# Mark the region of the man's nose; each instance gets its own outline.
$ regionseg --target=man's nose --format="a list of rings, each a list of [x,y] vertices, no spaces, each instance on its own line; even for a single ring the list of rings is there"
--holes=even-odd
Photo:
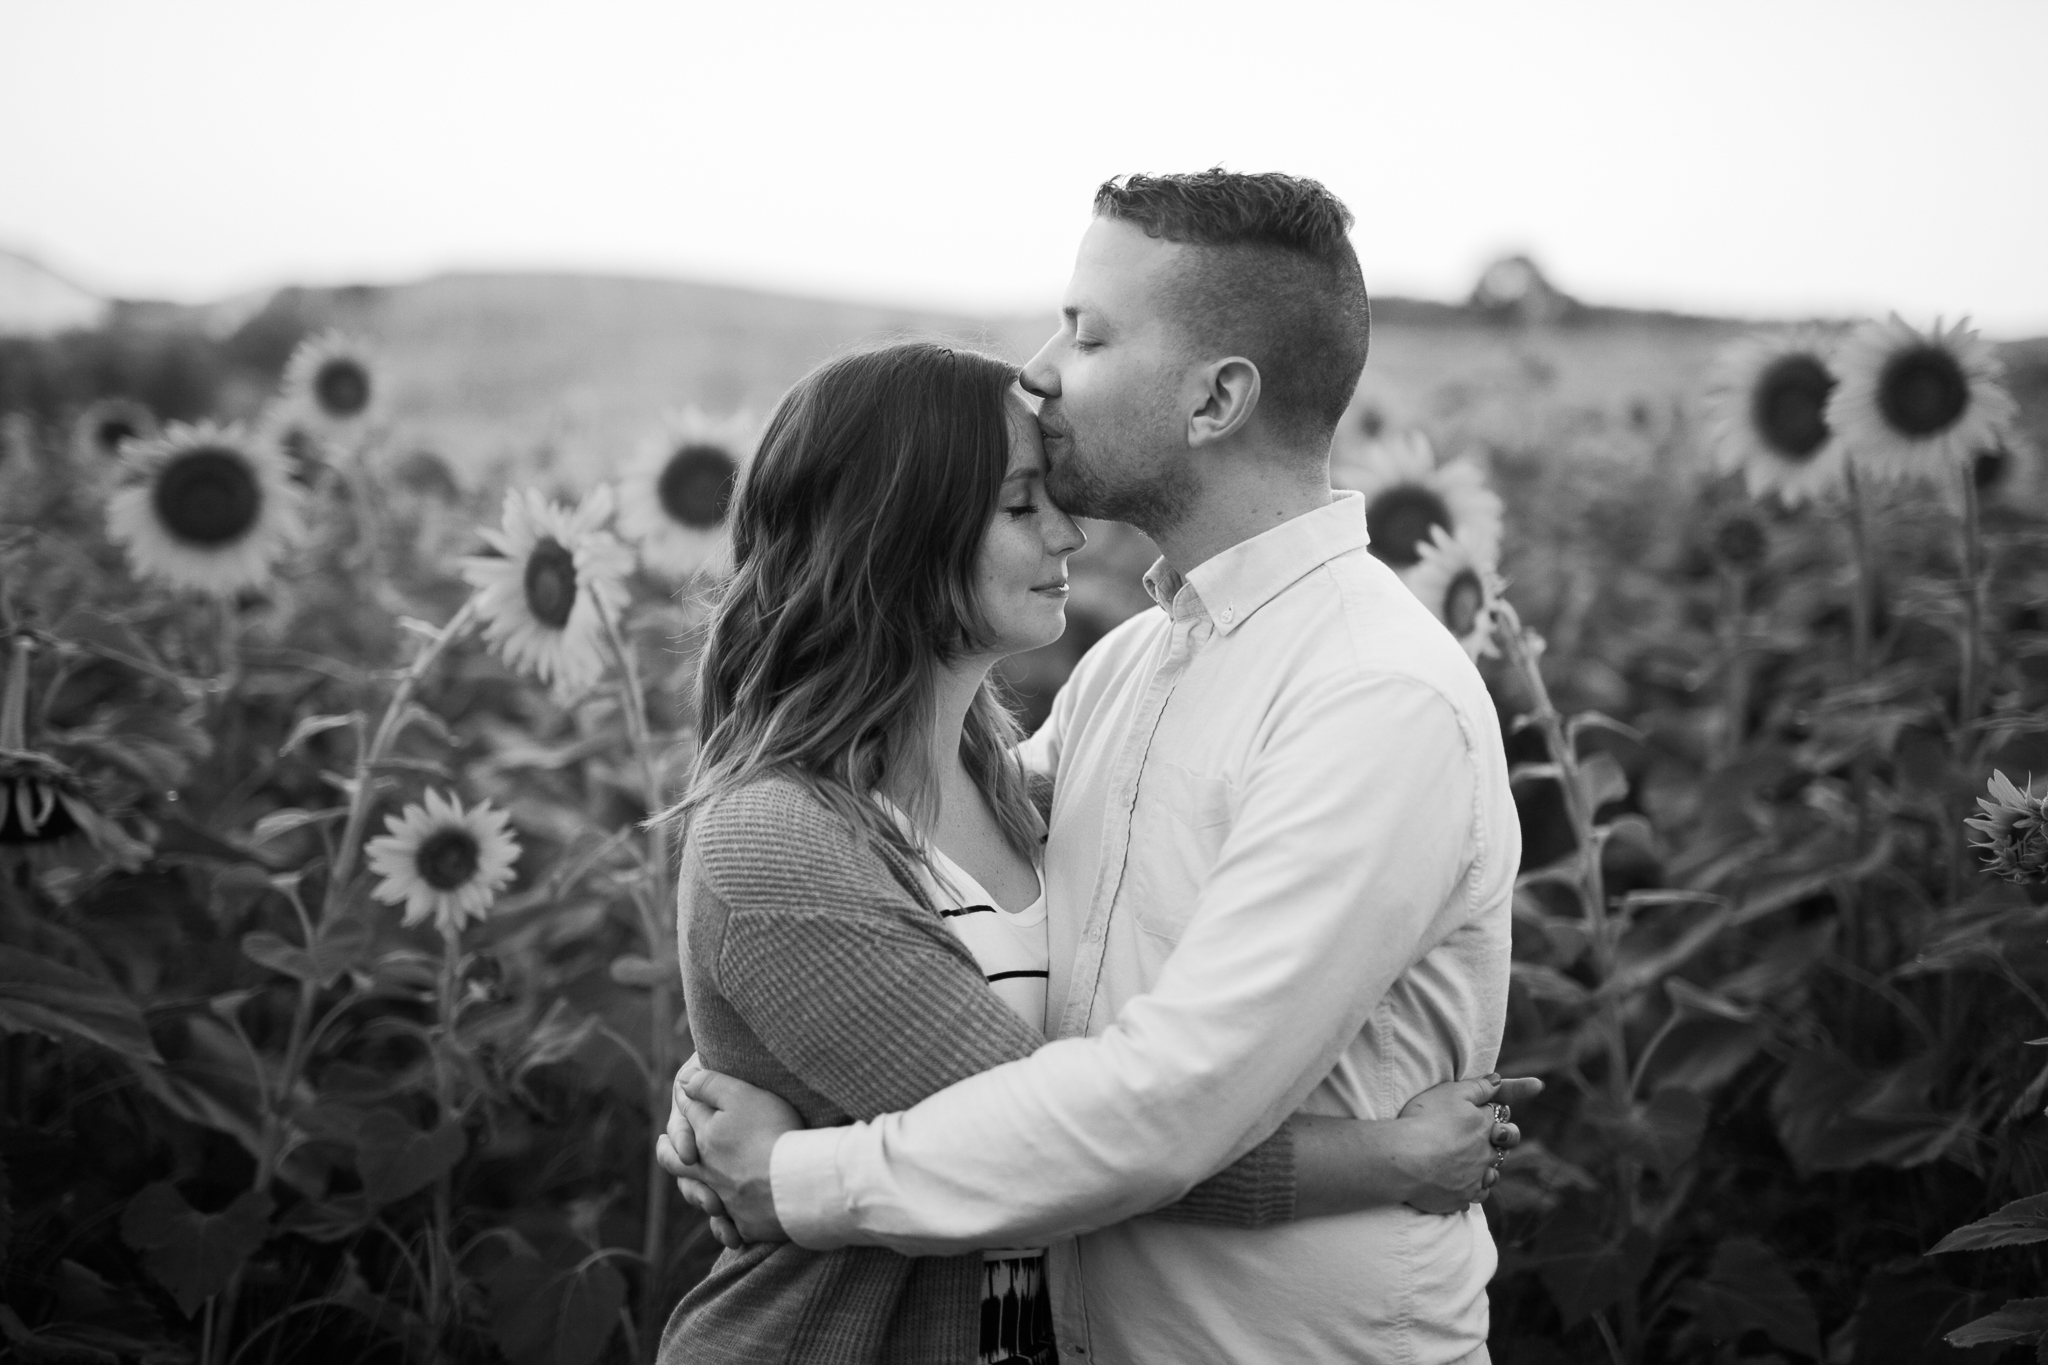
[[[1055,336],[1049,339],[1024,367],[1020,376],[1021,387],[1036,398],[1045,399],[1057,397],[1061,393],[1058,371],[1052,360],[1052,353],[1059,338]]]

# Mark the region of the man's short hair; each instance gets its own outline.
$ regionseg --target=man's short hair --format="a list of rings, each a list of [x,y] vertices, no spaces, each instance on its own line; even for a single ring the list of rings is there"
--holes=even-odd
[[[1232,173],[1219,168],[1188,174],[1123,176],[1103,183],[1093,203],[1096,215],[1132,224],[1154,238],[1201,248],[1196,263],[1178,283],[1175,301],[1194,349],[1216,355],[1237,354],[1253,361],[1261,376],[1260,411],[1286,435],[1322,450],[1330,440],[1352,396],[1367,358],[1370,331],[1369,302],[1357,257],[1347,235],[1355,219],[1341,201],[1315,180],[1274,173]]]

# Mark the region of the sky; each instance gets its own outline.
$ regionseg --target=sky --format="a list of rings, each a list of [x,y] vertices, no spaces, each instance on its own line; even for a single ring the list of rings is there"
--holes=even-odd
[[[353,0],[349,5],[203,0],[0,0],[0,242],[109,294],[201,301],[285,283],[397,282],[451,269],[553,269],[692,277],[843,297],[979,311],[1041,311],[1056,302],[1098,182],[1127,170],[1283,170],[1322,179],[1358,216],[1354,239],[1374,292],[1461,299],[1489,259],[1524,250],[1565,290],[1597,302],[1763,317],[1970,314],[1993,336],[2048,335],[2048,4],[2038,0],[1801,0],[1256,2],[896,3]]]

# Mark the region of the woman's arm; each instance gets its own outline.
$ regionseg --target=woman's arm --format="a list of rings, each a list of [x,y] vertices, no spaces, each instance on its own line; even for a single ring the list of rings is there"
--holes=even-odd
[[[1249,1224],[1329,1215],[1405,1203],[1427,1213],[1449,1213],[1484,1199],[1497,1179],[1499,1153],[1520,1143],[1519,1128],[1506,1118],[1512,1105],[1533,1099],[1544,1087],[1540,1079],[1487,1077],[1442,1084],[1413,1097],[1394,1120],[1362,1120],[1303,1114],[1293,1115],[1276,1135],[1292,1140],[1294,1200],[1285,1214]],[[1189,1209],[1235,1201],[1229,1186],[1233,1166],[1195,1187],[1180,1203],[1159,1211],[1162,1217],[1186,1221]],[[1261,1149],[1255,1149],[1237,1164],[1251,1161]],[[1495,1104],[1503,1106],[1500,1122],[1493,1113]]]

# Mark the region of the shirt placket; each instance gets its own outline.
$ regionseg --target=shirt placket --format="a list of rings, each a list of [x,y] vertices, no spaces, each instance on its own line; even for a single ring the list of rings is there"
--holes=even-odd
[[[1196,650],[1213,634],[1213,625],[1196,591],[1183,583],[1171,606],[1172,623],[1166,654],[1147,683],[1112,771],[1104,808],[1104,842],[1096,884],[1090,898],[1088,916],[1079,940],[1073,978],[1054,1038],[1086,1036],[1106,952],[1109,921],[1124,876],[1137,791],[1150,748],[1167,705]],[[1090,1348],[1079,1244],[1072,1241],[1054,1249],[1047,1268],[1057,1278],[1059,1291],[1054,1295],[1056,1340],[1063,1357],[1086,1361]]]

